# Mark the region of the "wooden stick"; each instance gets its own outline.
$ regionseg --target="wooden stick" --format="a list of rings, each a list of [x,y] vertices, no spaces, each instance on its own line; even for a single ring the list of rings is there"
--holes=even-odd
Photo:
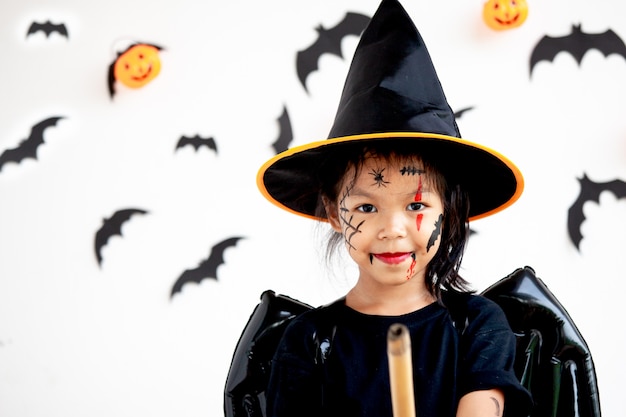
[[[387,338],[387,345],[392,405],[394,417],[416,417],[412,366],[411,343],[410,336],[407,326],[397,323],[389,327]]]

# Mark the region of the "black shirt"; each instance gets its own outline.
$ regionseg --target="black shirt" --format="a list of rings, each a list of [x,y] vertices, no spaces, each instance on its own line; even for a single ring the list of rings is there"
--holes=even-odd
[[[435,303],[403,316],[379,316],[362,314],[346,306],[344,298],[328,306],[309,311],[295,318],[286,330],[275,356],[267,394],[267,417],[339,416],[346,417],[392,417],[387,351],[387,331],[392,324],[401,323],[407,326],[411,336],[413,371],[417,416],[422,417],[455,417],[459,399],[465,394],[477,390],[499,388],[505,392],[505,416],[526,416],[530,408],[530,396],[520,385],[513,370],[515,354],[515,338],[501,309],[493,302],[479,295],[468,295],[463,297],[455,297],[446,303],[451,310],[457,308],[449,303],[462,303],[461,308],[468,320],[462,331],[456,327],[447,308]]]

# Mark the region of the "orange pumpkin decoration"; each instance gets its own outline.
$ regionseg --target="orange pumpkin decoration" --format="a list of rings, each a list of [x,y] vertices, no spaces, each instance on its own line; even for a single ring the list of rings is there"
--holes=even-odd
[[[528,13],[528,8],[526,0],[489,0],[484,4],[483,11],[483,18],[487,26],[495,30],[504,30],[519,27],[526,20]]]
[[[129,88],[138,88],[144,86],[156,77],[159,73],[161,69],[161,61],[159,55],[160,48],[153,45],[143,44],[137,44],[132,46],[120,55],[115,62],[114,67],[114,78]]]

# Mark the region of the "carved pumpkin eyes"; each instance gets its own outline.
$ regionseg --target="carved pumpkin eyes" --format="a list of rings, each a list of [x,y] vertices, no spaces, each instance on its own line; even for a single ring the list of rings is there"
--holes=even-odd
[[[488,26],[495,30],[503,30],[518,27],[527,19],[528,9],[526,0],[489,0],[484,4],[483,11],[483,19]]]

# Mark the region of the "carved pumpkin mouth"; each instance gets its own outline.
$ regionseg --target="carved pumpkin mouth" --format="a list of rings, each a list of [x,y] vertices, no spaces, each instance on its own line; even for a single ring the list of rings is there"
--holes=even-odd
[[[518,13],[510,19],[506,20],[503,20],[498,18],[494,18],[499,24],[504,25],[511,25],[515,23],[516,23],[520,16],[520,14]]]
[[[135,81],[143,81],[149,77],[152,72],[152,65],[150,64],[145,72],[145,73],[142,74],[138,76],[131,76],[131,80],[132,79]]]

